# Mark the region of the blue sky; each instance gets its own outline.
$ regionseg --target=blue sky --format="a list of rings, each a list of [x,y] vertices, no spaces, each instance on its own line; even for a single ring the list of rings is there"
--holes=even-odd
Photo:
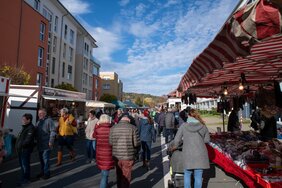
[[[125,0],[60,0],[65,6],[82,24],[97,41],[98,48],[93,50],[94,56],[101,61],[101,71],[116,71],[124,84],[124,92],[146,93],[156,95],[168,94],[172,90],[176,89],[182,76],[186,72],[194,58],[210,43],[239,1],[229,0]]]

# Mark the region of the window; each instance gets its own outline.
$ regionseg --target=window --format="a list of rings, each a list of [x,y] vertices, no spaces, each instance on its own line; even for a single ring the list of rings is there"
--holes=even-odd
[[[87,70],[88,68],[88,59],[84,57],[83,65],[83,69]]]
[[[36,9],[38,11],[40,11],[40,1],[38,0],[34,0],[34,7],[33,5],[34,9]]]
[[[66,56],[66,44],[64,42],[63,51],[63,58],[67,57]]]
[[[68,27],[69,26],[65,25],[64,34],[64,39],[67,40],[67,35]]]
[[[67,75],[67,79],[70,80],[72,79],[72,66],[68,65]]]
[[[88,85],[87,84],[88,75],[85,73],[83,73],[82,82],[84,85]]]
[[[93,72],[92,72],[94,75],[99,76],[98,73],[98,67],[94,66],[93,67]]]
[[[64,79],[65,73],[65,62],[63,62],[62,69],[62,76]]]
[[[88,56],[89,50],[89,46],[86,42],[85,45],[84,50],[84,54]]]
[[[74,32],[71,28],[70,30],[70,43],[73,44],[74,44]]]
[[[44,37],[46,25],[42,22],[40,24],[40,40],[43,41],[44,41]]]
[[[38,66],[42,67],[43,65],[43,59],[44,49],[41,47],[39,47],[38,50]]]
[[[54,87],[54,79],[51,79],[51,87]]]
[[[58,37],[54,36],[53,41],[53,51],[55,54],[56,50],[57,42],[57,38]]]
[[[95,89],[98,89],[98,79],[96,79],[95,82],[96,82],[95,87]]]
[[[55,16],[54,30],[54,32],[57,32],[58,28],[58,16]]]
[[[70,46],[69,48],[69,61],[72,62],[73,60],[73,50]]]
[[[37,78],[36,83],[39,87],[40,86],[42,85],[42,81],[43,77],[42,73],[37,73]]]
[[[92,76],[89,76],[89,86],[93,87],[92,86],[93,84],[93,80]]]
[[[56,58],[54,56],[52,59],[52,74],[55,74],[55,70],[56,62]]]
[[[106,90],[110,90],[110,84],[108,83],[104,84],[103,85],[103,89]]]
[[[87,89],[85,88],[83,88],[83,93],[86,93],[87,95]]]

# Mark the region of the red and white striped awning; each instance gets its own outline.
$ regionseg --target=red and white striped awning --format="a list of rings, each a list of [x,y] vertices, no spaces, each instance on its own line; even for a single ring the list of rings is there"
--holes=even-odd
[[[177,90],[184,92],[189,88],[197,86],[198,87],[220,84],[225,81],[233,82],[236,78],[238,79],[241,72],[245,72],[250,73],[249,78],[254,80],[259,79],[263,80],[276,79],[271,77],[270,74],[278,76],[280,74],[281,66],[282,41],[281,32],[282,28],[281,19],[281,14],[278,9],[266,0],[259,0],[244,7],[235,13],[227,22],[215,38],[199,56],[194,59],[191,65],[181,80]]]
[[[211,73],[202,78],[194,87],[189,88],[189,90],[194,92],[201,96],[213,96],[221,91],[221,87],[224,85],[228,86],[236,93],[240,92],[238,88],[241,73],[244,73],[247,81],[249,85],[253,85],[258,84],[271,82],[275,80],[282,80],[282,35],[281,34],[272,37],[268,39],[254,45],[251,49],[251,54],[245,57],[238,57],[234,63],[229,63],[227,62],[223,63],[223,68],[215,70]],[[234,90],[230,87],[234,85]]]

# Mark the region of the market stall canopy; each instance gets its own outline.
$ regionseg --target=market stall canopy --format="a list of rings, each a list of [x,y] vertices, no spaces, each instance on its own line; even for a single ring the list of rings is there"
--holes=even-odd
[[[85,99],[77,98],[73,98],[60,96],[56,96],[42,95],[43,98],[49,100],[54,100],[63,101],[67,101],[82,102],[86,102],[86,101]]]
[[[86,103],[86,107],[101,108],[115,108],[116,106],[115,104],[104,102],[103,101],[99,101],[87,100]]]
[[[114,100],[116,101],[112,101],[112,104],[115,104],[117,108],[125,108],[126,106],[124,103],[119,100]]]
[[[122,102],[125,104],[126,108],[137,108],[139,107],[130,100],[126,100]]]
[[[256,73],[260,72],[257,69],[269,67],[278,67],[275,69],[269,69],[260,71],[262,74],[254,76],[254,80],[262,78],[265,79],[269,79],[260,76],[265,73],[269,75],[269,71],[273,71],[279,76],[281,68],[276,66],[281,64],[281,31],[282,27],[281,20],[281,14],[277,6],[266,0],[259,0],[245,6],[233,14],[229,20],[225,23],[223,27],[212,42],[207,47],[203,52],[194,59],[191,65],[181,80],[177,89],[178,91],[185,92],[189,88],[203,83],[204,80],[214,82],[213,84],[218,84],[211,79],[212,77],[222,81],[222,77],[219,78],[217,75],[232,74],[232,68],[236,69],[233,73],[237,71],[250,71],[257,70]],[[238,79],[238,75],[230,75],[226,79],[236,76]],[[278,1],[278,5],[282,5],[282,1]]]
[[[241,78],[241,74],[244,73],[247,82],[245,84],[250,86],[249,89],[252,90],[256,90],[255,84],[270,83],[275,80],[280,81],[282,78],[282,35],[278,35],[270,38],[254,45],[251,49],[251,55],[244,57],[238,57],[234,63],[224,63],[222,69],[214,70],[214,72],[203,77],[195,86],[187,89],[193,93],[197,93],[197,96],[218,96],[222,89],[221,87],[224,85],[228,87],[228,90],[235,94],[239,92],[238,86]]]

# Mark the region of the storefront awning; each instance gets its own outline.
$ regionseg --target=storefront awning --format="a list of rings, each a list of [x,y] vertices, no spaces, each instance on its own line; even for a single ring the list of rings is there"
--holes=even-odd
[[[43,98],[47,100],[51,100],[66,101],[81,102],[86,102],[86,101],[85,99],[75,98],[64,97],[58,96],[54,96],[42,95]]]

